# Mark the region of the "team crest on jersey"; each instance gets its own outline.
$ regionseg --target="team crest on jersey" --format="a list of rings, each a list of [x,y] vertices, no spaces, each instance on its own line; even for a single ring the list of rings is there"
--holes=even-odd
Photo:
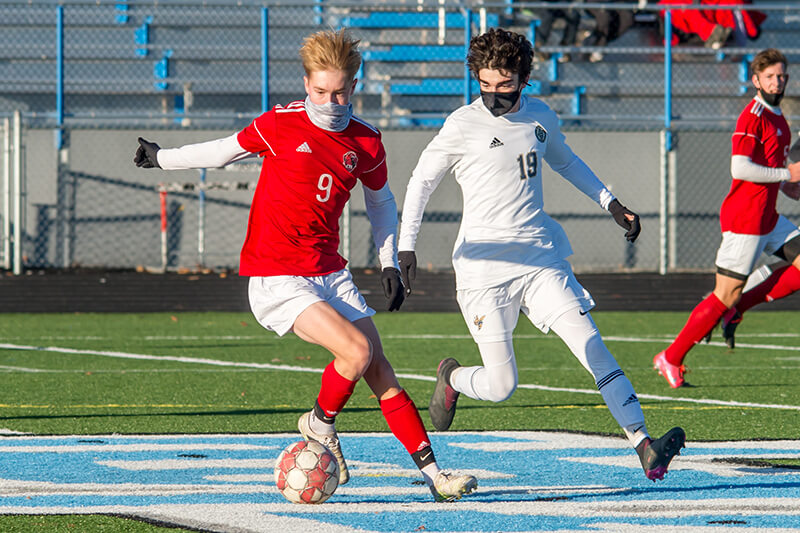
[[[351,150],[343,155],[343,164],[346,169],[351,172],[357,167],[358,159],[356,153]]]
[[[473,322],[479,331],[482,327],[484,323],[485,315],[481,316],[475,315]]]
[[[539,125],[537,125],[535,129],[535,135],[539,142],[545,142],[547,135],[547,133],[545,129]]]

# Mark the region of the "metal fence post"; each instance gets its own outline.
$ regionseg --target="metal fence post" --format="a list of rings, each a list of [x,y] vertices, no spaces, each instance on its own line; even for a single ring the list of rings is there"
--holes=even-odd
[[[472,13],[470,9],[464,9],[464,16],[465,21],[464,26],[464,57],[466,58],[469,52],[469,48],[471,39],[471,18]],[[464,74],[464,105],[469,105],[471,102],[471,77],[469,67],[465,61]]]
[[[3,124],[3,180],[4,185],[3,190],[3,268],[7,270],[11,269],[11,221],[10,217],[11,203],[10,189],[11,183],[11,157],[10,120],[4,117]]]
[[[63,132],[62,128],[64,121],[64,28],[63,24],[64,20],[64,7],[60,5],[56,7],[57,12],[56,29],[56,116],[57,128],[55,134],[55,146],[57,150],[61,150],[63,143]]]
[[[267,112],[269,109],[269,11],[267,7],[261,7],[261,52],[262,74],[262,93],[261,97],[262,107],[262,112]]]
[[[670,166],[672,146],[671,120],[672,116],[672,42],[671,11],[666,9],[664,17],[665,34],[664,41],[664,127],[660,136],[660,169],[659,176],[660,180],[659,209],[659,273],[664,276],[667,272],[669,263],[675,259],[670,256],[670,242],[673,237],[670,231],[670,223],[669,198],[671,194],[670,187]]]
[[[16,275],[22,275],[22,174],[22,166],[21,115],[21,111],[15,110],[13,117],[13,186],[12,184],[13,198],[14,224],[13,231],[13,273]]]

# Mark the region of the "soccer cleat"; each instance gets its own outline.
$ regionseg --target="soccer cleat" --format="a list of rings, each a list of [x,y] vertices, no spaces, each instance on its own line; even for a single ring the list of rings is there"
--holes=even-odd
[[[733,307],[727,311],[721,320],[723,338],[726,344],[730,349],[734,349],[735,345],[735,339],[734,335],[737,327],[742,321],[742,316],[735,307]]]
[[[439,431],[445,431],[451,426],[456,410],[456,403],[460,393],[451,387],[447,381],[453,370],[461,365],[454,359],[446,358],[439,363],[437,370],[437,382],[432,396],[429,403],[429,415],[434,426]]]
[[[704,46],[718,51],[724,45],[731,33],[732,29],[719,25],[715,25],[709,37],[705,42]]]
[[[309,420],[311,412],[302,414],[298,421],[298,428],[304,439],[319,442],[329,449],[336,459],[339,467],[339,484],[342,485],[349,481],[349,471],[341,450],[338,436],[335,431],[332,435],[323,435],[315,433],[311,429]]]
[[[436,502],[449,502],[460,499],[465,494],[469,494],[475,491],[478,485],[477,480],[474,476],[459,474],[455,474],[442,470],[435,476],[434,483],[430,488],[431,492]]]
[[[641,450],[637,449],[644,472],[647,478],[654,481],[662,479],[667,472],[668,466],[675,455],[679,455],[681,448],[685,448],[685,433],[683,429],[679,427],[674,427],[660,438],[654,441],[648,438],[641,446]]]
[[[659,374],[665,377],[672,388],[678,388],[684,385],[685,381],[683,376],[686,371],[684,365],[677,366],[670,363],[666,360],[666,356],[664,350],[655,356],[653,360],[654,365],[654,369],[658,370]]]

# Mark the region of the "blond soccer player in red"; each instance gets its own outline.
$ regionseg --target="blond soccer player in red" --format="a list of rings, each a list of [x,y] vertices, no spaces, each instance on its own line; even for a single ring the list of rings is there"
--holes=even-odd
[[[390,311],[398,310],[405,294],[396,259],[397,206],[387,180],[386,156],[379,131],[353,114],[350,99],[357,85],[355,77],[361,62],[358,41],[344,30],[318,32],[306,38],[300,50],[307,98],[265,112],[242,131],[222,139],[167,150],[140,138],[134,161],[138,167],[166,169],[216,168],[254,155],[264,159],[250,211],[247,233],[240,257],[240,275],[249,276],[249,298],[252,311],[261,325],[281,336],[291,331],[305,341],[326,347],[334,357],[322,374],[320,391],[312,410],[302,415],[297,425],[304,438],[318,441],[330,448],[339,463],[341,485],[350,479],[335,426],[335,420],[351,396],[358,381],[363,377],[377,398],[389,428],[411,455],[437,502],[456,499],[477,488],[474,476],[452,474],[439,468],[415,404],[398,383],[371,317],[375,312],[365,302],[339,254],[339,219],[352,190],[360,181],[382,268],[382,282]]]
[[[751,64],[752,78],[757,94],[740,114],[732,140],[731,189],[721,205],[720,216],[722,240],[716,259],[716,283],[713,292],[694,308],[686,324],[671,345],[654,357],[654,366],[674,389],[685,385],[683,361],[689,350],[709,333],[722,318],[723,333],[733,348],[733,330],[740,319],[740,313],[759,303],[784,297],[800,289],[800,229],[776,211],[777,198],[780,191],[796,201],[800,197],[800,163],[787,164],[791,134],[788,124],[779,107],[788,79],[786,57],[777,49],[766,49],[755,56]],[[791,263],[776,270],[762,283],[742,294],[746,282],[763,252]]]

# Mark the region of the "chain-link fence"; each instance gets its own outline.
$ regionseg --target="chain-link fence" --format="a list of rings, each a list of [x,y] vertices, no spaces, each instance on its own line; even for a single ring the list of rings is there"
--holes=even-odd
[[[577,271],[644,271],[711,270],[719,238],[717,210],[729,186],[730,137],[736,117],[750,98],[748,63],[754,52],[773,45],[789,56],[791,74],[800,55],[800,5],[753,2],[766,15],[757,38],[737,42],[734,31],[719,49],[664,25],[665,18],[655,5],[489,1],[338,2],[317,0],[289,2],[104,1],[20,2],[0,0],[0,126],[3,140],[0,257],[6,270],[82,267],[168,269],[236,269],[259,165],[250,162],[223,169],[166,173],[135,168],[131,162],[138,135],[171,147],[231,135],[268,107],[304,97],[302,70],[297,53],[303,38],[318,29],[348,27],[362,41],[363,63],[354,104],[357,113],[383,129],[393,190],[401,206],[408,178],[418,157],[447,114],[477,96],[477,86],[464,69],[465,43],[488,27],[499,26],[525,33],[538,47],[528,94],[542,98],[560,114],[570,144],[627,205],[641,214],[645,233],[635,245],[627,245],[606,213],[546,168],[545,209],[564,226],[576,251],[572,261]],[[418,245],[422,266],[449,270],[451,249],[460,220],[461,194],[453,180],[446,178],[429,203]],[[360,191],[356,190],[344,216],[342,252],[356,268],[378,264]],[[629,14],[630,26],[598,45],[599,10]],[[782,107],[794,130],[798,129],[800,83],[792,78]],[[795,222],[800,222],[799,204],[782,198],[778,208]],[[568,16],[548,17],[555,9],[577,12],[577,20]],[[687,42],[664,41],[670,32]]]

